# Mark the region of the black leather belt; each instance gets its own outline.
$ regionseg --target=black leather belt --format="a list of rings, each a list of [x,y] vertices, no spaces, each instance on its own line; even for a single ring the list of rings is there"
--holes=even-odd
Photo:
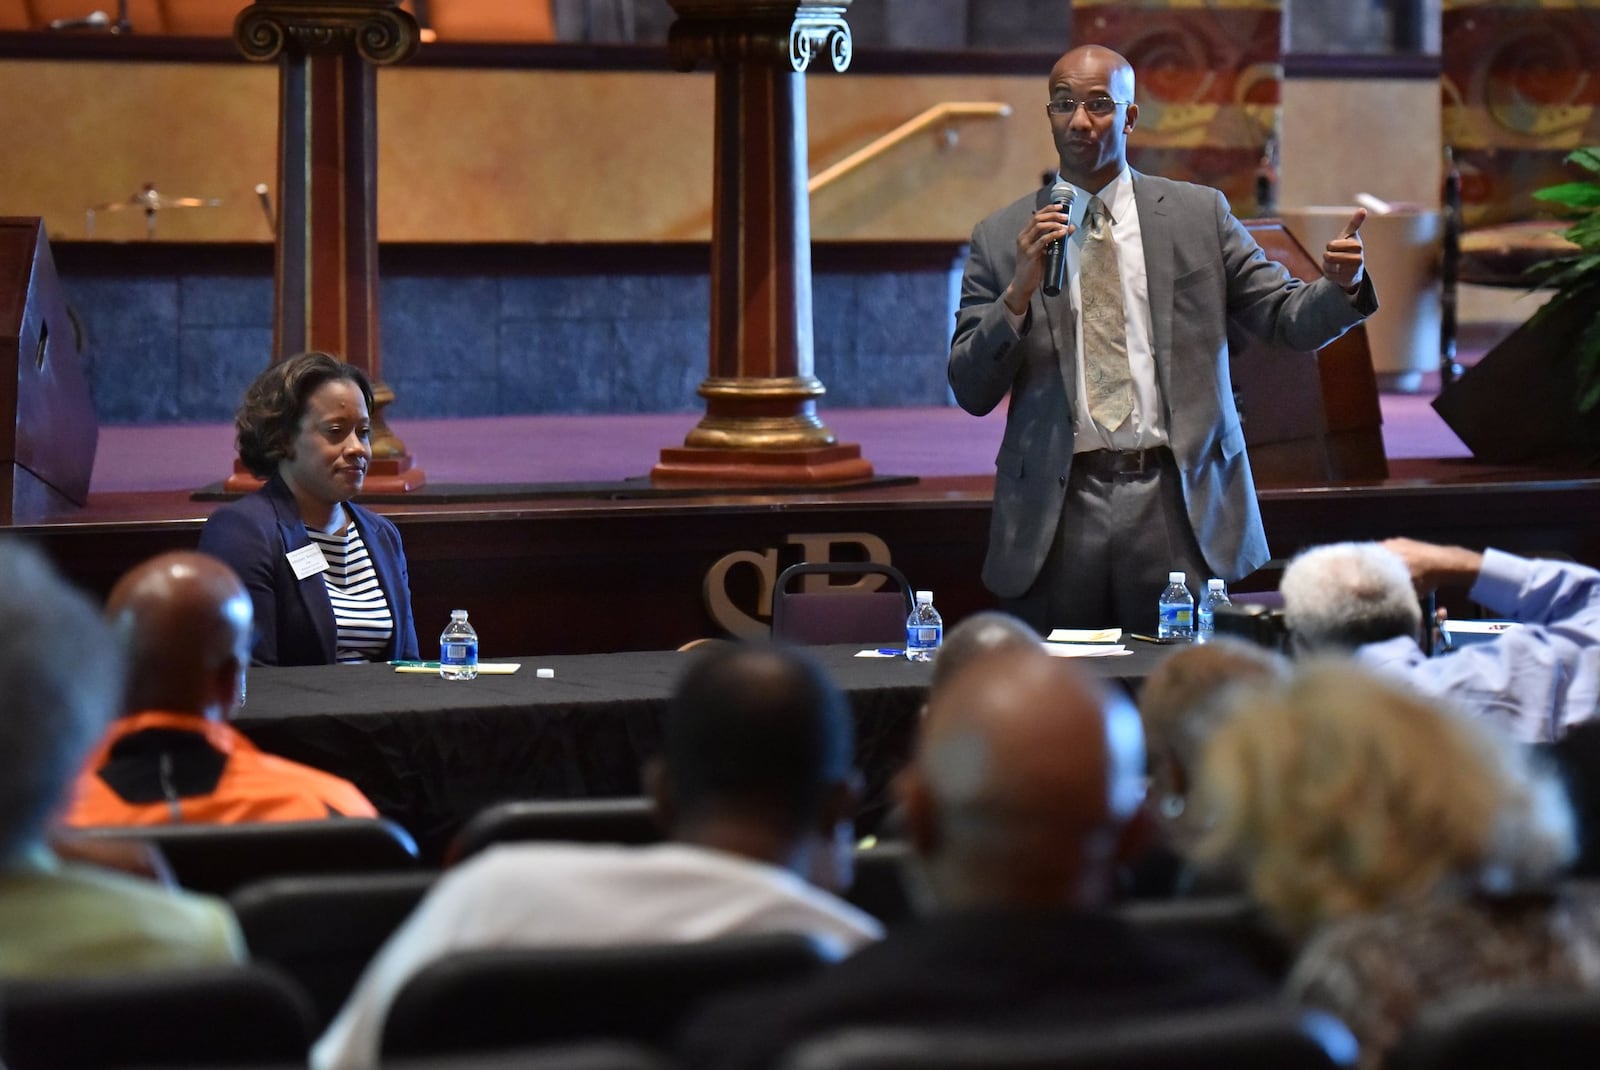
[[[1167,447],[1157,447],[1144,450],[1101,450],[1087,451],[1075,454],[1073,460],[1073,467],[1101,478],[1113,478],[1118,476],[1139,475],[1157,470],[1165,457],[1171,455]]]

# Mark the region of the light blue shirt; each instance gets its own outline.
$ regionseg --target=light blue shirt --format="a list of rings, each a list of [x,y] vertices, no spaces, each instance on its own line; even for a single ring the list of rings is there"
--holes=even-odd
[[[1490,548],[1470,593],[1473,600],[1520,624],[1493,638],[1432,659],[1425,656],[1415,638],[1399,637],[1360,647],[1355,658],[1374,670],[1401,678],[1423,692],[1446,700],[1470,715],[1491,718],[1513,737],[1524,742],[1552,742],[1572,725],[1595,718],[1600,710],[1600,571],[1571,562],[1525,559]]]

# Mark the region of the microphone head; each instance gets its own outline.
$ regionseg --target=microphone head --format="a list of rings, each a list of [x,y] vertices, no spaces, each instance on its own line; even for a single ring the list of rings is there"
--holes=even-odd
[[[1070,210],[1075,198],[1075,190],[1071,183],[1064,180],[1059,180],[1051,187],[1050,200],[1054,203],[1061,204]]]

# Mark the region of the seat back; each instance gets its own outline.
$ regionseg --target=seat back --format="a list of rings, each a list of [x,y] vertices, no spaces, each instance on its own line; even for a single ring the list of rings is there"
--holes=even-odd
[[[1246,895],[1201,898],[1139,901],[1126,904],[1118,910],[1118,916],[1155,940],[1187,940],[1228,947],[1239,953],[1266,976],[1281,978],[1286,975],[1293,958],[1293,949],[1283,937],[1273,929],[1258,905]]]
[[[95,1070],[131,1066],[236,1066],[303,1063],[313,1036],[312,1013],[306,997],[290,980],[268,967],[253,965],[141,973],[78,980],[14,981],[0,985],[0,1061],[11,1070]]]
[[[456,953],[430,964],[410,979],[391,1005],[384,1027],[382,1051],[385,1060],[452,1051],[471,1051],[603,1039],[622,1039],[659,1047],[669,1043],[683,1018],[708,996],[805,978],[822,970],[832,958],[822,942],[798,934],[770,934],[685,943],[584,948],[499,950]]]
[[[434,872],[395,873],[281,877],[248,884],[234,892],[229,901],[239,921],[252,960],[275,966],[299,984],[311,1000],[317,1029],[324,1028],[343,1005],[369,961],[418,904],[436,877]]]
[[[1486,1070],[1525,1066],[1548,1070],[1589,1070],[1600,1065],[1600,992],[1513,991],[1470,995],[1424,1009],[1384,1065],[1391,1070]]]
[[[1137,1070],[1325,1070],[1356,1065],[1357,1043],[1344,1025],[1325,1013],[1265,1005],[1134,1019],[1107,1026],[1074,1030],[1020,1031],[857,1029],[819,1038],[798,1047],[779,1065],[785,1070]]]
[[[147,841],[161,849],[179,883],[190,890],[225,896],[250,881],[276,876],[416,869],[418,862],[417,844],[403,828],[385,819],[336,819],[296,822],[141,826],[73,830],[74,836]]]
[[[869,562],[800,563],[784,570],[778,577],[772,598],[772,640],[800,645],[820,645],[836,643],[899,644],[904,642],[906,621],[913,608],[912,593],[906,577],[894,566]],[[820,591],[790,591],[794,582],[813,575],[842,575],[858,577],[856,585],[832,586]],[[864,586],[875,575],[892,581],[894,589],[886,591]]]
[[[909,868],[913,854],[908,843],[896,840],[880,842],[870,847],[858,848],[854,855],[854,878],[846,897],[849,902],[877,919],[887,927],[912,919],[916,914],[911,892]]]
[[[492,845],[507,842],[532,841],[643,845],[658,843],[664,838],[651,801],[643,797],[545,800],[517,800],[493,805],[477,813],[456,833],[445,853],[445,865],[454,865]]]

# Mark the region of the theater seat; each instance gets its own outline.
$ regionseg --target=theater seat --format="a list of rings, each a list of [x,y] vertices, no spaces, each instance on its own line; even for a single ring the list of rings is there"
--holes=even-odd
[[[1426,1009],[1385,1063],[1387,1070],[1502,1070],[1513,1067],[1528,1067],[1540,1070],[1591,1070],[1600,1065],[1600,992],[1547,992],[1478,993]]]
[[[874,917],[887,927],[909,920],[915,916],[908,869],[912,863],[913,853],[909,844],[903,841],[882,841],[870,847],[858,848],[854,855],[854,879],[846,897],[850,903]]]
[[[274,878],[245,885],[229,898],[238,919],[252,960],[277,967],[299,984],[311,1000],[317,1029],[324,1028],[338,1012],[372,957],[419,903],[436,877],[432,872],[415,872]]]
[[[1292,962],[1293,952],[1287,941],[1270,926],[1259,906],[1247,896],[1216,896],[1203,898],[1136,901],[1118,908],[1118,916],[1155,940],[1180,939],[1227,946],[1244,956],[1267,977],[1285,977]]]
[[[684,1017],[709,996],[804,979],[824,969],[833,957],[822,942],[796,934],[769,934],[687,943],[587,948],[494,950],[457,953],[438,960],[417,973],[398,994],[386,1018],[382,1043],[383,1062],[414,1056],[613,1039],[660,1047],[669,1044]]]
[[[780,1065],[783,1070],[1224,1070],[1328,1070],[1356,1065],[1357,1043],[1343,1024],[1323,1013],[1263,1005],[1199,1013],[1134,1019],[1103,1027],[1032,1032],[1013,1029],[988,1032],[968,1030],[856,1029],[818,1038],[793,1050]]]
[[[643,845],[661,842],[663,835],[651,801],[642,797],[511,801],[490,806],[472,817],[457,833],[446,850],[445,865],[454,865],[490,846],[498,843],[532,841]]]
[[[313,1036],[311,1009],[305,995],[285,976],[267,967],[256,965],[132,974],[114,978],[0,983],[0,1062],[10,1070],[107,1070],[112,1067],[234,1066],[303,1063]]]
[[[384,819],[337,819],[315,821],[221,825],[201,824],[72,829],[72,837],[147,841],[159,847],[183,888],[224,896],[249,882],[275,876],[407,870],[418,867],[417,847],[411,836],[397,824]]]

